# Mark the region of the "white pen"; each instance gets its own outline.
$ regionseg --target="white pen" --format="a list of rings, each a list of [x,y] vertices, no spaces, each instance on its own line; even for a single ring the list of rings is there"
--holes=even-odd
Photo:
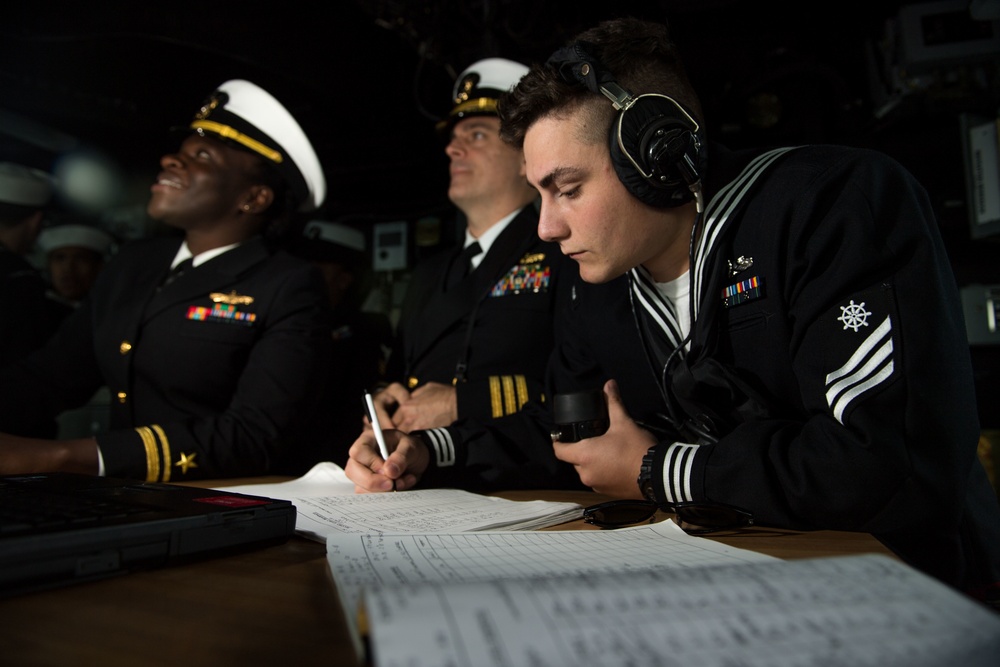
[[[369,392],[365,390],[364,397],[366,408],[382,458],[385,462],[389,458],[389,454],[382,430],[373,401],[373,395]],[[393,489],[395,492],[395,480],[393,480]]]

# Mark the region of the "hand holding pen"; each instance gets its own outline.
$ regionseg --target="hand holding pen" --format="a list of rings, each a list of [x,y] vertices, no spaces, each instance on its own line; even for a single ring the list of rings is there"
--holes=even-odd
[[[379,448],[380,454],[384,462],[388,460],[389,454],[383,431],[376,411],[371,393],[366,391],[364,395],[365,407],[374,432],[374,435]],[[393,491],[396,490],[395,480],[393,480]]]

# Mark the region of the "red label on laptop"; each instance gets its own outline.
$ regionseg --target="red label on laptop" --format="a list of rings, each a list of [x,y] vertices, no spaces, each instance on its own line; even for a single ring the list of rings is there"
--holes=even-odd
[[[229,507],[244,507],[269,504],[269,500],[236,496],[211,496],[207,497],[193,499],[199,502],[214,504]]]

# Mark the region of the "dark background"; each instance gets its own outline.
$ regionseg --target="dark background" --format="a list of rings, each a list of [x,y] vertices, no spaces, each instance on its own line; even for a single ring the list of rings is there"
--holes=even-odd
[[[959,117],[968,111],[994,118],[1000,105],[997,65],[1000,55],[937,63],[910,63],[891,42],[892,24],[902,7],[922,3],[755,0],[618,0],[606,3],[554,0],[341,0],[321,2],[281,1],[61,2],[42,1],[6,3],[0,24],[0,157],[50,169],[69,152],[94,151],[118,174],[117,188],[98,211],[70,212],[93,216],[123,237],[143,233],[142,212],[160,155],[176,148],[168,127],[185,124],[214,86],[230,78],[248,78],[270,90],[293,111],[313,139],[326,171],[330,194],[318,217],[347,220],[365,227],[384,220],[451,219],[443,144],[433,131],[434,120],[447,111],[453,78],[478,58],[500,55],[531,63],[542,60],[574,34],[602,19],[625,14],[668,21],[687,61],[691,78],[703,99],[709,136],[733,147],[818,142],[864,146],[886,151],[914,172],[931,194],[959,284],[1000,283],[996,238],[971,239]],[[955,22],[953,17],[937,27],[945,36],[996,29],[997,22]],[[994,374],[998,345],[977,348],[977,369]],[[989,395],[986,421],[1000,420],[997,394]],[[980,383],[994,391],[998,384],[992,374]],[[975,5],[996,5],[996,0],[976,0]],[[422,248],[410,247],[411,260]]]
[[[447,183],[443,147],[433,132],[433,120],[447,110],[453,78],[472,61],[497,54],[530,63],[544,59],[570,36],[604,18],[626,14],[670,21],[704,103],[711,136],[734,145],[825,141],[880,146],[896,154],[938,190],[954,170],[942,169],[943,160],[958,147],[954,112],[974,106],[993,112],[998,98],[957,80],[944,90],[911,96],[887,116],[874,116],[883,101],[874,99],[866,52],[885,35],[885,23],[903,2],[867,2],[862,12],[835,2],[700,0],[617,0],[613,3],[568,2],[561,0],[338,0],[334,2],[268,1],[209,1],[62,3],[40,0],[5,7],[0,34],[0,107],[104,150],[129,173],[151,180],[159,154],[174,147],[166,128],[187,122],[206,95],[224,79],[248,78],[271,90],[299,116],[316,144],[330,180],[329,216],[355,211],[394,214],[440,203]],[[44,162],[50,157],[3,144],[3,154]],[[772,103],[759,101],[762,94],[773,94]]]

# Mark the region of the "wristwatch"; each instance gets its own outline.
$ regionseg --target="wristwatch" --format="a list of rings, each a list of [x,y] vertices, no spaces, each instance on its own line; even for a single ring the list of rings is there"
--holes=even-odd
[[[652,502],[658,502],[656,496],[653,481],[653,471],[656,452],[656,445],[648,449],[647,453],[643,457],[637,482],[640,492],[644,498]]]

